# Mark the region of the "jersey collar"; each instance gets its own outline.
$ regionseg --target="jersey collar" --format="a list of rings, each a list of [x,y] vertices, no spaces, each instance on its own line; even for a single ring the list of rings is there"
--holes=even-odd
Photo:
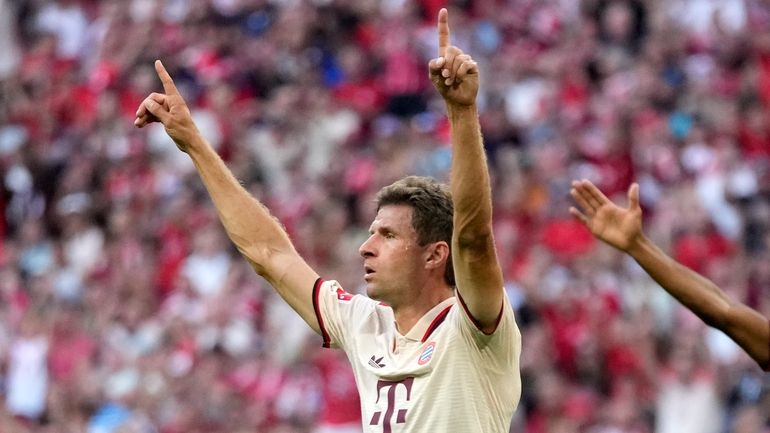
[[[411,340],[425,342],[430,335],[443,321],[451,308],[455,303],[455,297],[450,297],[435,306],[424,315],[420,319],[410,330],[404,337]]]

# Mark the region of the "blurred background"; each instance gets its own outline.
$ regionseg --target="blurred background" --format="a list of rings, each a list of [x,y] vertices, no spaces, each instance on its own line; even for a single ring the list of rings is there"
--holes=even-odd
[[[136,130],[132,122],[140,100],[161,88],[151,63],[161,58],[184,95],[201,130],[245,186],[282,221],[302,255],[326,279],[337,279],[350,293],[361,290],[363,269],[357,252],[373,216],[373,198],[379,188],[409,173],[447,179],[450,157],[444,106],[427,79],[427,61],[436,55],[435,18],[440,7],[449,6],[453,43],[472,54],[481,67],[480,115],[493,183],[496,240],[509,294],[523,334],[523,396],[510,431],[526,433],[768,433],[768,377],[724,335],[706,327],[654,284],[631,259],[597,242],[568,213],[570,180],[588,178],[622,204],[630,182],[640,182],[646,232],[676,259],[712,279],[733,297],[770,316],[770,2],[763,0],[420,0],[0,0],[0,432],[43,433],[360,432],[359,401],[344,354],[320,349],[321,341],[242,260],[228,241],[193,166],[158,127]]]

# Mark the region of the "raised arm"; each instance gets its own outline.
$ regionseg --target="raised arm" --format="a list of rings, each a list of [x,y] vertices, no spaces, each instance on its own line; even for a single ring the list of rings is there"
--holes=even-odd
[[[179,148],[189,155],[211,197],[227,233],[240,252],[250,263],[257,273],[266,279],[284,299],[316,332],[320,332],[312,302],[312,289],[318,275],[297,253],[283,227],[269,212],[267,208],[254,198],[243,188],[208,142],[202,137],[193,121],[188,108],[170,76],[159,60],[154,65],[164,87],[164,94],[153,93],[144,100],[137,111],[135,125],[140,128],[158,120]]]
[[[477,63],[458,48],[451,45],[447,9],[441,9],[438,18],[438,57],[429,63],[430,78],[445,101],[451,127],[452,159],[450,185],[454,203],[454,229],[452,243],[452,257],[458,291],[469,311],[483,332],[490,333],[494,331],[502,310],[503,296],[503,280],[495,249],[492,226],[492,208],[490,182],[477,112],[476,99],[479,83],[479,73]]]
[[[642,231],[642,212],[639,202],[638,184],[632,184],[628,192],[629,208],[621,208],[611,201],[589,180],[573,181],[571,194],[582,210],[571,206],[570,213],[580,220],[599,239],[633,257],[648,274],[669,293],[709,325],[723,331],[737,343],[761,366],[766,369],[770,366],[770,325],[767,318],[745,305],[730,298],[710,280],[682,265],[659,249]]]

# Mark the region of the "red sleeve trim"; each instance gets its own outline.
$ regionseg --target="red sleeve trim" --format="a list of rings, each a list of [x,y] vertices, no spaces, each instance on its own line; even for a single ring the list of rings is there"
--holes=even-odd
[[[460,293],[458,289],[457,296],[463,309],[474,325],[479,331],[486,335],[491,335],[495,332],[499,325],[502,318],[503,313],[503,309],[505,304],[504,299],[501,306],[500,311],[494,325],[494,327],[491,332],[487,333],[488,332],[483,331],[481,323],[472,315]]]
[[[316,316],[323,340],[322,346],[326,348],[331,347],[331,342],[330,337],[325,327],[323,319],[320,310],[319,300],[320,288],[324,280],[319,277],[315,282],[313,287],[312,296],[313,305],[314,311]]]

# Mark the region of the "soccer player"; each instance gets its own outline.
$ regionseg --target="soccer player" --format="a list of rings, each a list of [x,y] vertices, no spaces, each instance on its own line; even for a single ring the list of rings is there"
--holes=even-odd
[[[731,299],[711,281],[674,260],[658,248],[642,231],[642,212],[639,202],[639,184],[632,184],[628,191],[629,204],[627,208],[620,207],[611,201],[593,184],[587,180],[572,182],[571,195],[580,208],[570,207],[570,213],[585,224],[595,237],[631,256],[660,285],[680,302],[692,311],[707,324],[724,332],[743,348],[763,369],[767,370],[770,362],[770,325],[767,318],[745,305]]]
[[[154,121],[160,121],[177,146],[191,157],[213,201],[229,237],[252,266],[323,339],[323,345],[343,348],[352,364],[361,401],[363,425],[366,432],[415,432],[506,433],[520,396],[520,337],[511,306],[503,292],[503,281],[492,234],[492,212],[490,182],[481,136],[476,103],[480,69],[470,56],[450,44],[448,13],[443,8],[438,15],[438,57],[429,62],[429,76],[444,100],[450,121],[453,157],[449,189],[429,178],[407,177],[379,191],[376,213],[368,239],[359,247],[368,297],[348,294],[336,281],[322,279],[297,253],[285,231],[264,206],[246,192],[197,129],[170,76],[158,60],[155,66],[166,92],[149,94],[137,111],[136,126],[142,127]]]

